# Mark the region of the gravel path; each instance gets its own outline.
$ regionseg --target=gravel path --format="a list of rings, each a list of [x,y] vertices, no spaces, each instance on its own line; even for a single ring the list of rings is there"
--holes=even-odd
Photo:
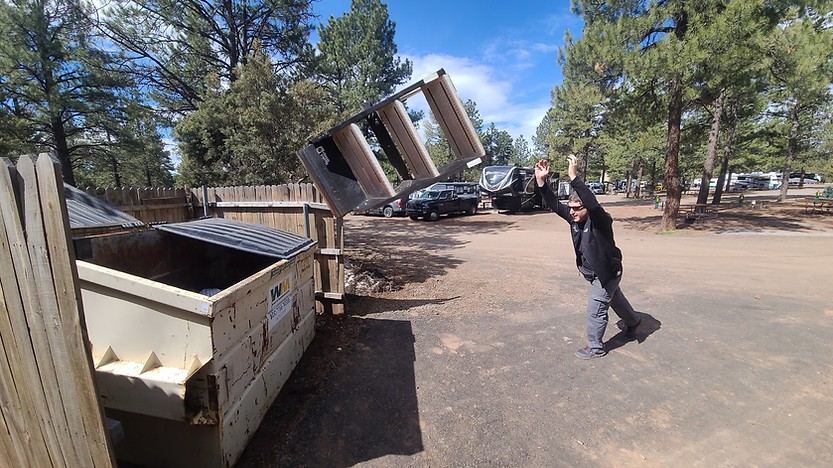
[[[804,215],[802,203],[793,201],[761,210],[742,208],[721,212],[717,219],[700,220],[671,234],[656,234],[659,212],[651,204],[607,196],[600,200],[615,217],[616,240],[624,254],[623,290],[644,319],[637,341],[626,342],[612,320],[605,338],[611,353],[601,359],[580,362],[572,353],[583,345],[585,282],[576,271],[566,223],[548,212],[511,215],[488,212],[430,222],[355,216],[345,218],[347,247],[358,271],[384,282],[386,289],[351,297],[348,315],[319,317],[317,337],[245,452],[238,466],[722,466],[824,466],[833,463],[833,286],[833,215]]]

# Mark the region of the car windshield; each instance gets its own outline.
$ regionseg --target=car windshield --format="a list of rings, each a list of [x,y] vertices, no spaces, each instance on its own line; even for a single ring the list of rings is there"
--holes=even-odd
[[[422,193],[419,197],[421,199],[436,199],[440,198],[440,196],[441,192],[437,191],[427,191]]]

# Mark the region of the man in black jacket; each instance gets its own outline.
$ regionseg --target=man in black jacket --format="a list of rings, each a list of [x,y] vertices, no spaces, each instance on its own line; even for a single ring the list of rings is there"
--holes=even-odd
[[[587,335],[588,345],[576,352],[576,356],[583,359],[592,359],[606,354],[602,340],[608,321],[608,309],[612,307],[614,311],[625,323],[625,333],[628,338],[634,338],[636,329],[641,321],[619,287],[622,274],[622,254],[615,244],[612,226],[613,219],[601,206],[593,194],[577,174],[577,159],[573,154],[567,157],[570,182],[572,190],[567,206],[559,202],[557,197],[546,183],[549,176],[549,163],[544,159],[535,164],[536,186],[547,206],[570,224],[572,238],[578,270],[590,284],[587,307]]]

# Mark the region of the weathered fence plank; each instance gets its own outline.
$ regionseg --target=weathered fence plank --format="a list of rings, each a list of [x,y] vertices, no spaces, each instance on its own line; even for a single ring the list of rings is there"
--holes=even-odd
[[[52,408],[48,405],[45,386],[50,382],[41,382],[38,362],[33,341],[29,337],[29,326],[27,322],[27,314],[31,313],[35,317],[39,312],[31,288],[33,280],[23,228],[19,215],[16,196],[12,180],[12,173],[16,176],[17,172],[2,171],[0,178],[0,210],[3,216],[4,235],[8,250],[1,253],[5,258],[0,259],[3,269],[2,288],[7,302],[11,334],[7,337],[14,340],[14,347],[21,352],[18,357],[20,361],[11,361],[13,378],[20,393],[31,396],[31,400],[27,402],[34,417],[24,429],[26,435],[31,436],[44,445],[35,448],[38,461],[46,466],[54,465],[67,466],[67,461],[63,458],[55,425],[51,424]],[[4,336],[4,343],[8,340]]]
[[[66,407],[74,408],[74,398],[70,395],[74,389],[69,385],[62,389],[57,366],[73,363],[64,346],[61,325],[49,263],[39,198],[37,177],[33,160],[28,157],[21,157],[18,161],[17,166],[22,182],[24,209],[25,241],[29,257],[27,264],[17,263],[18,272],[23,264],[27,269],[26,274],[33,278],[23,287],[28,298],[24,303],[29,324],[30,335],[35,346],[38,366],[50,413],[62,454],[69,465],[90,463],[90,460],[84,460],[81,454],[90,452],[84,439],[80,415],[74,411],[64,411]],[[78,453],[74,443],[78,437]],[[65,396],[69,397],[67,402],[63,400]]]
[[[77,276],[73,276],[74,256],[69,245],[69,229],[59,167],[44,153],[36,161],[27,156],[20,157],[16,170],[6,158],[0,166],[0,264],[0,399],[0,451],[0,466],[95,466],[110,467],[114,464],[93,378],[93,373],[80,306]]]
[[[39,196],[46,243],[49,251],[50,268],[53,292],[56,298],[64,345],[74,365],[67,369],[72,380],[71,407],[79,409],[81,413],[75,412],[80,417],[80,430],[72,436],[83,440],[82,449],[88,450],[87,459],[91,460],[94,466],[112,466],[114,461],[111,453],[104,413],[97,396],[91,350],[87,347],[88,339],[81,301],[81,294],[69,227],[69,221],[66,209],[66,202],[62,188],[60,166],[56,164],[46,155],[41,155],[37,162]],[[45,289],[50,284],[43,284]]]

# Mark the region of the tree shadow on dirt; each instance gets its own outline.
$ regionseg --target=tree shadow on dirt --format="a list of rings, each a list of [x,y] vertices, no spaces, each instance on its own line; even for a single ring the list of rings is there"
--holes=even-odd
[[[653,197],[646,197],[644,198],[623,198],[615,199],[617,198],[610,199],[598,198],[599,201],[602,206],[629,207],[648,207],[653,206],[654,202]]]
[[[406,218],[393,219],[358,217],[345,218],[344,234],[346,255],[364,269],[378,270],[397,288],[406,283],[420,283],[432,278],[444,275],[448,271],[460,265],[461,261],[454,256],[454,251],[471,241],[461,239],[474,234],[498,235],[516,225],[511,219],[495,219],[491,216],[475,214],[468,216],[444,217],[435,222],[410,220]]]
[[[383,218],[379,217],[353,215],[344,218],[345,234],[348,230],[353,231],[357,229],[369,229],[375,232],[382,231],[397,234],[407,233],[415,229],[427,233],[446,232],[450,234],[459,233],[464,234],[479,233],[494,234],[513,226],[511,220],[495,219],[487,209],[473,215],[457,214],[442,215],[439,221],[427,221],[422,219],[412,220],[406,217]]]
[[[513,217],[540,216],[541,215],[550,215],[554,213],[548,209],[532,209],[534,210],[516,212],[512,212],[500,210],[494,210],[493,212],[501,216],[504,216],[510,219]]]
[[[346,467],[388,455],[413,455],[424,450],[420,426],[414,367],[415,357],[413,330],[409,321],[383,320],[343,316],[325,315],[317,317],[316,336],[264,419],[236,466],[241,467],[313,466]]]
[[[656,216],[642,216],[626,218],[614,218],[614,229],[620,226],[624,227],[626,229],[638,231],[658,231],[661,225],[662,215],[658,215]]]
[[[426,305],[441,305],[453,300],[457,299],[461,296],[457,296],[445,299],[389,299],[381,297],[354,295],[346,295],[345,308],[351,316],[365,316],[387,312],[408,310]]]
[[[802,216],[791,218],[777,217],[757,214],[750,211],[738,211],[721,214],[721,231],[753,231],[780,230],[792,232],[809,232],[815,230],[805,223]]]
[[[677,230],[684,232],[759,232],[776,230],[791,232],[809,232],[817,230],[806,224],[807,215],[799,214],[790,217],[771,215],[765,212],[755,212],[751,211],[723,211],[715,217],[705,217],[688,221],[681,214],[677,226]],[[627,229],[647,232],[658,231],[661,225],[663,215],[659,214],[655,216],[623,218],[615,219]]]

